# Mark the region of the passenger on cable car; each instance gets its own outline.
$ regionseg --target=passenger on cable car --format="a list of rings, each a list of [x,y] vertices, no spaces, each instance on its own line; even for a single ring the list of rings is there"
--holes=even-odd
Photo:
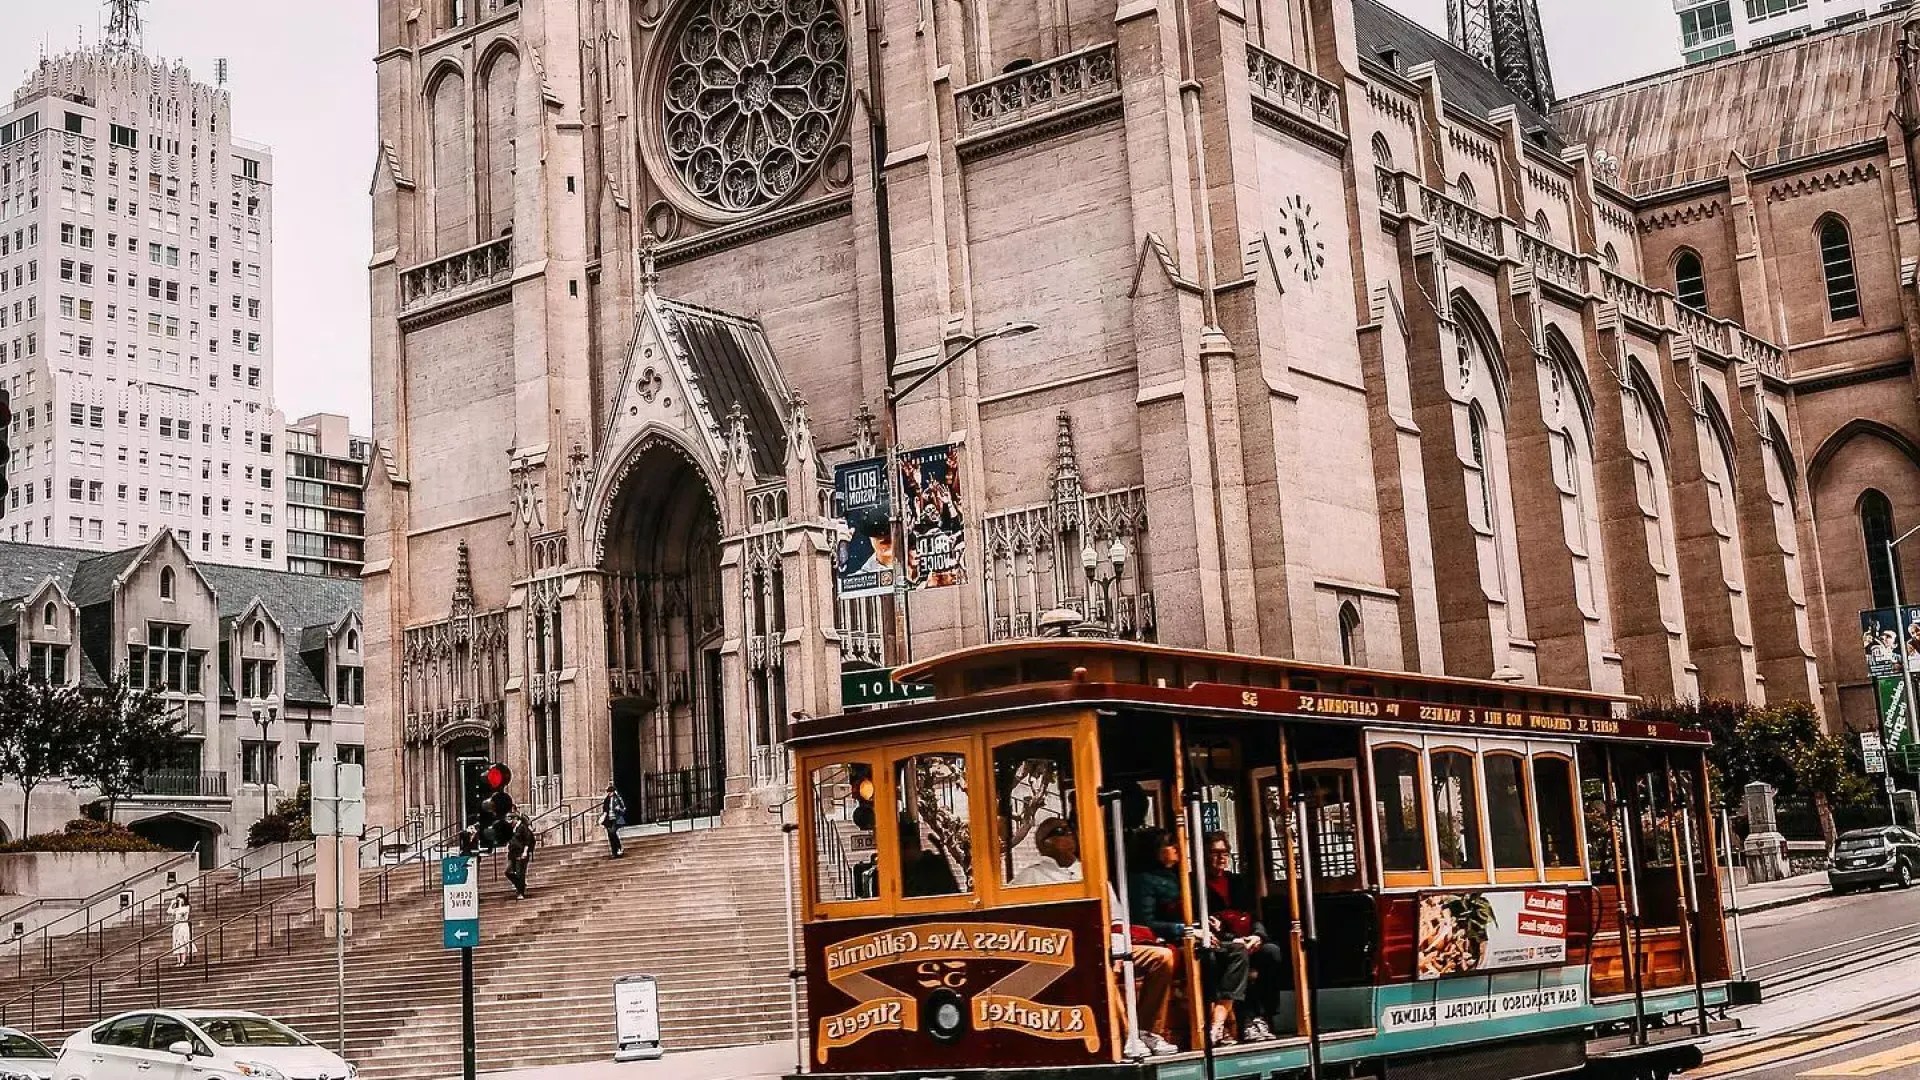
[[[1044,858],[1018,872],[1012,880],[1012,886],[1023,886],[1076,883],[1082,880],[1082,870],[1075,826],[1069,822],[1057,817],[1049,817],[1035,829],[1035,847]]]
[[[1230,871],[1232,851],[1227,832],[1217,831],[1207,834],[1207,866],[1208,910],[1217,921],[1227,949],[1239,948],[1248,955],[1250,971],[1245,1000],[1239,1010],[1240,1040],[1251,1043],[1275,1040],[1270,1024],[1278,1016],[1280,995],[1286,978],[1287,956],[1254,913],[1259,906],[1250,877]]]
[[[1184,939],[1185,931],[1181,924],[1181,849],[1175,834],[1171,830],[1149,829],[1139,835],[1137,856],[1130,859],[1129,896],[1132,920],[1150,929],[1159,941],[1170,945]],[[1240,1040],[1232,1028],[1235,1009],[1245,999],[1250,965],[1248,951],[1229,942],[1218,917],[1209,916],[1209,933],[1198,948],[1205,999],[1209,1005],[1208,1020],[1209,1038],[1214,1046],[1236,1046]]]
[[[902,881],[902,895],[906,897],[928,897],[954,895],[961,892],[948,860],[938,853],[925,850],[922,846],[920,825],[911,818],[903,816],[898,824]]]

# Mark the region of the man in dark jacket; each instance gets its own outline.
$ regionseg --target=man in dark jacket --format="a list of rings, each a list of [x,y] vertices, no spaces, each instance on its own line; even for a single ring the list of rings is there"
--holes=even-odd
[[[536,836],[527,818],[523,815],[515,815],[508,845],[508,856],[509,864],[505,875],[514,888],[518,899],[526,899],[526,877],[533,850],[537,842]]]
[[[602,805],[601,824],[606,832],[611,856],[617,858],[623,856],[623,848],[619,830],[626,824],[626,806],[613,781],[609,781]]]

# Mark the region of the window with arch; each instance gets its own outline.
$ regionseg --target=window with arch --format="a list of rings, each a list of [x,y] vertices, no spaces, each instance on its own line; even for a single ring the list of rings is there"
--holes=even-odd
[[[1602,527],[1598,503],[1587,494],[1594,489],[1594,428],[1590,392],[1576,354],[1558,330],[1550,330],[1542,390],[1542,416],[1548,429],[1551,463],[1562,506],[1563,539],[1574,562],[1576,599],[1583,613],[1592,618],[1605,618],[1605,576],[1600,538]]]
[[[1834,321],[1857,318],[1861,313],[1850,233],[1845,223],[1837,216],[1830,215],[1823,219],[1819,227],[1819,241],[1830,319]]]
[[[1383,133],[1376,132],[1371,139],[1371,147],[1374,164],[1380,168],[1390,170],[1394,169],[1394,160],[1390,144]]]
[[[1478,202],[1476,190],[1469,176],[1464,172],[1458,176],[1456,184],[1457,199],[1468,207],[1478,208]]]
[[[356,652],[359,650],[359,637],[357,631],[353,630],[349,630],[346,636],[346,647],[349,652]]]
[[[163,567],[159,577],[159,595],[162,600],[174,600],[176,583],[174,570],[170,567]]]
[[[1450,308],[1456,336],[1459,385],[1456,391],[1455,440],[1465,487],[1465,514],[1479,552],[1480,586],[1491,607],[1488,613],[1505,623],[1505,628],[1494,633],[1525,637],[1525,618],[1521,600],[1521,571],[1516,537],[1507,436],[1508,382],[1491,325],[1467,294],[1455,293]]]
[[[56,607],[52,602],[48,602],[43,609],[43,627],[47,629],[51,629],[55,628],[57,621]]]
[[[1494,510],[1490,471],[1486,450],[1487,424],[1483,411],[1477,403],[1469,407],[1469,433],[1471,460],[1476,477],[1483,525],[1490,530],[1493,526]]]
[[[1361,617],[1357,607],[1353,602],[1348,601],[1341,604],[1338,619],[1338,627],[1341,663],[1347,666],[1364,666],[1366,662]]]
[[[1533,226],[1536,236],[1543,240],[1551,241],[1553,235],[1550,222],[1543,209],[1535,213],[1533,220]]]
[[[1604,246],[1602,254],[1603,261],[1609,270],[1617,270],[1619,263],[1618,252],[1614,244],[1610,242]]]
[[[1708,306],[1702,261],[1699,255],[1691,249],[1681,249],[1674,258],[1673,266],[1675,295],[1678,302],[1699,311],[1706,311]]]
[[[1892,506],[1887,496],[1877,489],[1866,489],[1859,501],[1859,513],[1874,608],[1889,608],[1894,606],[1894,574],[1898,569],[1898,555],[1895,549],[1893,565],[1889,566],[1887,545],[1895,536]]]
[[[256,645],[260,645],[264,644],[265,638],[264,624],[257,620],[253,623],[251,632],[252,636],[252,643]]]

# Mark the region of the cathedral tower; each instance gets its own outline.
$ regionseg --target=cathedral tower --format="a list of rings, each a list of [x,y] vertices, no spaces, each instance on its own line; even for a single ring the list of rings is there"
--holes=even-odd
[[[1492,70],[1507,88],[1543,114],[1553,105],[1554,94],[1544,34],[1536,0],[1448,0],[1449,36],[1455,45]]]

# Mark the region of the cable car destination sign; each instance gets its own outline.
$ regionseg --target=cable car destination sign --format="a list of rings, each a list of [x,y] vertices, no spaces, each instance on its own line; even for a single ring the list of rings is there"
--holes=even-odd
[[[1565,737],[1646,739],[1703,744],[1711,739],[1706,732],[1687,729],[1671,723],[1639,721],[1617,717],[1573,715],[1529,710],[1430,702],[1402,699],[1319,693],[1288,689],[1247,687],[1239,684],[1195,683],[1186,692],[1193,704],[1203,707],[1452,729],[1467,728],[1517,734],[1555,735]]]

